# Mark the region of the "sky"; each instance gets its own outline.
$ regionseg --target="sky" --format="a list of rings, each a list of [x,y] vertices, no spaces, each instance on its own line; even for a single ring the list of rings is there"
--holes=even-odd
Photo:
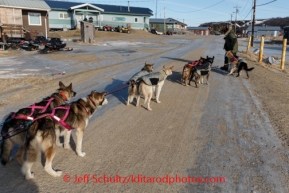
[[[164,18],[164,12],[166,17],[166,18],[170,17],[183,22],[189,26],[196,27],[203,23],[211,22],[228,21],[237,19],[238,20],[252,20],[253,6],[254,0],[130,0],[129,2],[130,6],[137,7],[144,7],[148,8],[152,10],[154,15],[150,18]],[[289,17],[289,0],[256,0],[256,19],[266,19],[280,17]],[[127,6],[129,1],[121,0],[68,0],[75,2],[81,2],[103,4],[118,5],[122,5]],[[238,7],[238,11],[236,11],[236,7]]]

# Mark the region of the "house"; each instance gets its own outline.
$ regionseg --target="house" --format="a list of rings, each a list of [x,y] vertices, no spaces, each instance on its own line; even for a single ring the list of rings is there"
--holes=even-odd
[[[268,26],[265,25],[261,26],[254,26],[254,37],[259,37],[263,36],[270,37],[275,37],[279,36],[279,34],[281,30],[281,28],[280,27],[272,26]],[[252,34],[252,26],[249,26],[247,30],[248,37],[249,36],[253,35]]]
[[[50,7],[42,0],[0,0],[0,30],[1,38],[6,34],[10,38],[33,38],[38,35],[42,35],[47,37],[47,34],[49,29],[48,24],[49,26],[48,19],[48,12],[50,11]]]
[[[206,35],[206,36],[210,35],[210,27],[187,27],[187,30],[194,33],[194,34],[201,35]]]
[[[126,6],[110,5],[98,4],[86,3],[82,3],[63,1],[58,1],[44,0],[50,6],[51,10],[49,15],[49,19],[50,29],[65,29],[63,28],[73,29],[79,27],[79,23],[86,18],[92,18],[93,23],[97,27],[106,25],[113,26],[120,26],[129,27],[133,29],[141,29],[148,28],[149,22],[149,18],[152,14],[151,10],[147,8],[135,7]]]
[[[150,28],[152,29],[156,29],[157,31],[164,32],[164,30],[169,31],[176,32],[187,29],[186,28],[187,24],[181,22],[172,18],[165,18],[167,19],[161,18],[150,18],[149,20]],[[166,29],[164,29],[164,27],[166,24]]]

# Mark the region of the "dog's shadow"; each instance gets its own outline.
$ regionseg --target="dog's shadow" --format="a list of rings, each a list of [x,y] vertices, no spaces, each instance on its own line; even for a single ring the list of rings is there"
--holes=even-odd
[[[217,66],[213,66],[211,69],[211,71],[219,74],[225,76],[227,76],[229,72],[224,70],[222,70]]]
[[[106,97],[114,96],[119,101],[124,104],[126,104],[126,102],[128,94],[128,86],[125,81],[116,79],[113,79],[112,83],[106,86],[104,89],[107,93]]]
[[[192,62],[192,60],[188,60],[179,58],[165,57],[160,57],[162,58],[166,58],[172,60],[180,61],[183,62],[188,63]]]

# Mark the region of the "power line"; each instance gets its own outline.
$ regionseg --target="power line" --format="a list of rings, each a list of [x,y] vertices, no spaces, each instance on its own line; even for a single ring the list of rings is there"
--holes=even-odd
[[[274,1],[270,1],[270,2],[259,5],[255,5],[257,6],[261,6],[269,4],[278,0],[272,0]]]
[[[247,5],[247,4],[249,0],[247,0],[245,6],[244,7],[240,12],[240,13],[243,12],[243,11]]]
[[[172,10],[167,8],[168,10],[179,13],[190,13],[199,11],[212,7],[221,3],[225,1],[226,0],[223,0],[219,2],[210,6],[204,8],[198,9],[194,11],[183,12]]]

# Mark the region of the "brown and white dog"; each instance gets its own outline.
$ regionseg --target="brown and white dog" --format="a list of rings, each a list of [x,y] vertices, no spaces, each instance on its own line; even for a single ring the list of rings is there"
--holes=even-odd
[[[238,60],[233,54],[231,51],[227,51],[226,54],[229,59],[229,64],[228,68],[229,74],[227,75],[230,75],[234,73],[237,69],[238,65],[237,67],[238,63]]]
[[[52,161],[55,155],[56,145],[62,145],[59,141],[59,136],[64,134],[64,148],[69,150],[70,146],[71,129],[76,129],[76,152],[78,156],[83,157],[85,156],[85,152],[82,151],[82,145],[84,130],[87,126],[90,118],[97,108],[104,105],[108,103],[107,99],[105,97],[106,92],[99,93],[94,91],[92,91],[86,98],[82,98],[78,100],[67,105],[63,105],[54,109],[50,112],[44,114],[40,114],[32,124],[27,135],[27,145],[26,143],[27,152],[26,159],[22,167],[21,172],[25,175],[26,179],[31,179],[35,177],[31,171],[31,169],[36,160],[39,149],[45,154],[46,160],[44,168],[46,172],[52,176],[56,177],[60,176],[63,172],[53,170],[52,165]]]
[[[206,58],[200,57],[200,59],[190,63],[186,64],[183,68],[181,79],[181,83],[183,84],[184,82],[185,86],[189,86],[188,85],[189,80],[192,75],[193,69],[198,65],[199,65],[203,64],[206,60]]]
[[[137,92],[137,84],[140,78],[141,77],[145,75],[149,74],[153,72],[153,68],[154,64],[148,64],[146,61],[145,64],[141,71],[135,74],[129,79],[128,84],[128,94],[127,105],[128,105],[133,102],[133,98],[134,99]]]
[[[192,74],[190,78],[189,85],[193,78],[194,78],[195,84],[197,89],[198,88],[197,83],[202,83],[203,85],[203,80],[205,76],[206,80],[206,84],[209,85],[209,77],[211,69],[211,67],[214,61],[214,56],[212,57],[207,56],[205,61],[202,65],[198,66],[196,66],[193,70]]]
[[[242,70],[244,70],[246,73],[248,79],[249,79],[249,75],[248,72],[254,69],[254,67],[250,68],[248,68],[248,65],[246,61],[242,59],[237,58],[229,51],[226,52],[226,53],[230,61],[228,71],[229,69],[229,74],[227,75],[230,75],[236,72],[237,70],[237,76],[235,77],[239,77]]]
[[[162,102],[159,99],[160,93],[165,80],[167,77],[168,76],[172,74],[172,70],[174,66],[173,66],[169,68],[165,68],[165,66],[163,66],[163,70],[159,71],[161,72],[152,73],[148,75],[141,77],[141,78],[138,89],[137,106],[136,104],[137,107],[140,106],[140,97],[142,94],[145,98],[144,104],[148,103],[147,104],[147,109],[151,111],[150,102],[153,95],[154,93],[155,95],[157,104]]]
[[[50,111],[51,109],[64,104],[69,100],[76,95],[72,88],[72,82],[69,86],[65,86],[60,80],[59,83],[59,87],[56,92],[49,96],[45,98],[41,101],[30,106],[19,110],[15,113],[11,112],[5,120],[1,132],[4,141],[1,146],[1,156],[2,160],[1,161],[4,166],[9,162],[12,150],[14,145],[19,145],[20,147],[17,152],[16,157],[17,161],[22,165],[23,163],[24,147],[26,132],[28,129],[31,122],[38,113],[46,111]]]

